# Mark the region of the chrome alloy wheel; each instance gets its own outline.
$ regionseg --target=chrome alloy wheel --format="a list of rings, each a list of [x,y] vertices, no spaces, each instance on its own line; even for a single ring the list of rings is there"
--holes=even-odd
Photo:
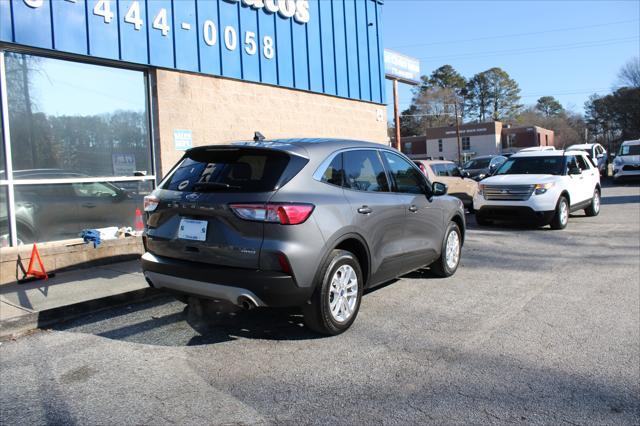
[[[564,201],[560,203],[560,223],[564,226],[568,221],[569,213],[568,202]]]
[[[595,214],[599,213],[600,205],[600,193],[597,191],[594,192],[593,205],[593,210]]]
[[[447,238],[446,247],[446,261],[448,268],[452,270],[455,269],[459,261],[460,253],[460,239],[458,233],[453,229],[449,234]]]
[[[342,265],[335,272],[331,280],[329,295],[329,303],[331,315],[335,321],[342,323],[348,321],[352,316],[356,307],[358,292],[358,279],[355,270],[349,265]]]

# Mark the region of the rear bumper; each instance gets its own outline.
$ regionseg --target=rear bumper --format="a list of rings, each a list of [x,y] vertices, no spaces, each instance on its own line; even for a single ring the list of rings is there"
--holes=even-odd
[[[475,213],[485,219],[506,220],[528,222],[543,225],[549,224],[552,220],[555,213],[555,210],[547,211],[537,211],[529,207],[523,206],[484,206]]]
[[[280,307],[300,306],[310,298],[313,288],[299,288],[291,276],[273,271],[250,270],[238,268],[223,267],[162,257],[148,252],[142,256],[142,269],[146,279],[154,287],[184,294],[188,294],[206,298],[224,300],[239,306],[248,301],[257,306]]]

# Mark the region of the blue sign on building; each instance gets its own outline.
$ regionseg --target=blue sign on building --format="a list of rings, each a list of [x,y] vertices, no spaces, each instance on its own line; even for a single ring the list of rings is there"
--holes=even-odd
[[[385,93],[381,11],[383,0],[0,0],[0,41],[33,47],[114,60],[241,79],[379,103],[384,103]]]

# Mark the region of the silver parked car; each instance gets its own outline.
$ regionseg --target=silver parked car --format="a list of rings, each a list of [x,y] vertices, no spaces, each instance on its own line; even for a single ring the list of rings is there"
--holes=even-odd
[[[460,200],[446,195],[447,189],[443,183],[430,182],[412,161],[397,151],[374,143],[321,139],[298,139],[239,143],[231,145],[197,147],[189,150],[145,202],[147,221],[144,240],[146,251],[142,258],[144,274],[150,285],[182,294],[229,301],[244,308],[302,306],[306,324],[312,329],[325,334],[337,334],[347,329],[356,318],[364,289],[374,287],[409,272],[429,265],[435,274],[446,277],[454,274],[458,266],[465,233],[464,211]]]

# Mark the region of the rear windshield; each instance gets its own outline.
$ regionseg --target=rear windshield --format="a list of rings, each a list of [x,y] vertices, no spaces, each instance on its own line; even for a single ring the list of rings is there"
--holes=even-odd
[[[640,155],[640,145],[622,145],[620,149],[620,154],[621,156],[632,155]]]
[[[564,158],[561,156],[546,156],[542,157],[523,157],[509,158],[499,169],[495,175],[516,174],[544,174],[561,175],[563,172],[563,162]]]
[[[282,152],[270,150],[240,149],[231,148],[223,150],[217,149],[195,151],[187,154],[168,181],[163,184],[162,188],[175,191],[194,192],[267,192],[275,190],[277,184],[290,159],[288,155]]]

